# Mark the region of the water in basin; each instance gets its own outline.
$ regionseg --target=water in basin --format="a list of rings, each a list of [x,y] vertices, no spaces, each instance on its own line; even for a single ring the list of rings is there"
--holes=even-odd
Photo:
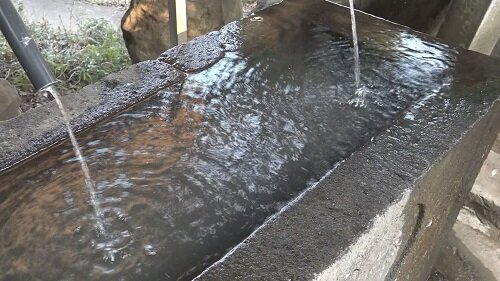
[[[85,183],[70,143],[66,142],[25,163],[0,174],[0,280],[185,280],[191,278],[219,258],[230,248],[241,241],[268,217],[320,178],[336,164],[367,143],[379,133],[387,129],[417,100],[444,92],[451,83],[456,52],[440,44],[428,42],[409,32],[378,30],[360,42],[361,78],[369,92],[364,108],[348,105],[355,90],[351,39],[345,34],[343,25],[333,26],[303,18],[298,31],[290,18],[276,19],[271,24],[263,14],[263,20],[252,24],[270,24],[280,31],[279,43],[227,52],[217,63],[198,73],[190,74],[184,83],[162,90],[147,100],[96,125],[78,137],[96,185],[96,198],[102,210],[107,237],[99,236],[95,228],[93,210],[83,187]],[[241,33],[242,38],[255,36]]]

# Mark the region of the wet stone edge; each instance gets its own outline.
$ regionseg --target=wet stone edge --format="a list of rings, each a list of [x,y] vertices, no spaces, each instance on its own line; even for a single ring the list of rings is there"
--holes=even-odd
[[[110,75],[98,82],[85,87],[77,93],[63,97],[63,102],[67,108],[71,119],[71,124],[75,132],[80,132],[98,122],[110,116],[127,108],[169,86],[183,81],[186,75],[168,64],[157,60],[138,63],[121,71]],[[66,139],[67,135],[59,110],[54,101],[44,106],[33,109],[12,119],[0,122],[0,171],[5,170],[18,163]]]
[[[193,73],[200,72],[212,66],[224,57],[225,52],[236,52],[241,46],[241,39],[238,35],[240,27],[238,26],[245,23],[248,19],[243,18],[239,21],[232,22],[224,26],[218,31],[214,31],[207,34],[199,36],[188,42],[169,49],[160,55],[159,60],[167,63],[173,66],[180,71],[188,73]]]
[[[497,93],[491,102],[479,103],[455,108],[454,115],[444,106],[437,108],[422,108],[416,113],[420,117],[413,122],[401,119],[385,132],[375,138],[373,142],[354,153],[301,198],[299,202],[271,219],[222,259],[215,263],[194,280],[200,281],[225,280],[310,280],[341,257],[358,238],[372,227],[373,219],[401,198],[405,190],[410,190],[411,194],[403,214],[409,220],[402,233],[402,240],[407,242],[401,248],[391,270],[395,277],[407,272],[404,263],[414,261],[414,256],[407,260],[406,256],[416,243],[421,244],[425,236],[420,234],[422,224],[428,225],[428,219],[440,214],[448,218],[434,221],[433,230],[438,234],[446,233],[451,226],[451,222],[466,198],[464,190],[426,186],[423,180],[441,171],[444,159],[457,153],[456,148],[463,142],[472,142],[478,151],[462,151],[460,157],[473,153],[474,161],[464,166],[472,174],[481,167],[485,152],[489,150],[496,134],[500,129],[500,123],[496,122],[500,116],[500,99]],[[438,200],[449,200],[441,192],[460,198],[443,204]],[[453,171],[460,171],[460,164],[452,163]],[[429,248],[430,257],[436,253],[436,248]],[[449,207],[448,213],[434,206]],[[424,205],[431,209],[424,214]],[[436,239],[438,245],[442,237],[438,235]],[[439,123],[432,120],[439,116]]]
[[[77,93],[63,98],[63,102],[67,108],[71,117],[71,124],[75,132],[79,132],[106,118],[135,104],[156,93],[160,90],[174,84],[183,82],[188,73],[199,72],[210,67],[224,57],[224,53],[238,50],[240,46],[238,34],[240,24],[247,22],[247,18],[227,24],[219,31],[215,31],[198,37],[186,43],[167,50],[156,60],[142,62],[131,66],[119,72],[111,74],[100,81],[85,87]],[[63,125],[59,110],[54,101],[44,106],[33,109],[15,118],[0,122],[0,171],[5,170],[66,139],[67,133]]]

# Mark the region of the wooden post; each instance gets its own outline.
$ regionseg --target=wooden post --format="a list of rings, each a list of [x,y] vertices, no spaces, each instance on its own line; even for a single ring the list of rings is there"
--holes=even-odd
[[[176,19],[177,35],[178,43],[181,44],[187,42],[187,9],[186,0],[175,0]]]

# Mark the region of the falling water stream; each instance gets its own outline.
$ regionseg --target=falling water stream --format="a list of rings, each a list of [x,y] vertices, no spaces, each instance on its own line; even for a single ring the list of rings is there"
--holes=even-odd
[[[66,110],[62,102],[59,94],[57,90],[53,85],[45,89],[48,92],[53,96],[60,110],[72,144],[74,152],[80,164],[85,180],[86,187],[88,191],[90,199],[90,202],[93,208],[95,215],[95,220],[98,233],[105,236],[105,230],[104,225],[102,220],[103,216],[99,204],[96,199],[95,191],[95,187],[91,177],[89,169],[85,160],[82,155],[82,153],[74,134],[72,129],[70,125],[70,120]]]
[[[359,55],[359,51],[357,33],[356,22],[354,8],[354,0],[349,0],[350,6],[351,21],[352,29],[353,42],[354,58],[354,67],[355,83],[356,89],[360,89],[360,68]]]
[[[354,0],[349,0],[350,7],[351,21],[352,32],[353,44],[354,68],[355,86],[355,96],[349,103],[357,107],[361,107],[365,106],[365,100],[366,90],[361,84],[361,80],[360,76],[361,76],[360,66],[359,51],[357,31],[355,14],[354,7]]]

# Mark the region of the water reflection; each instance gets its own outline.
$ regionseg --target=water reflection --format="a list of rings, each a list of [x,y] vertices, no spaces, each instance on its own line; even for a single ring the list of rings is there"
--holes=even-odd
[[[274,21],[279,28],[295,35],[280,43],[261,48],[255,41],[240,52],[231,52],[212,67],[189,77],[181,87],[166,90],[125,112],[98,125],[78,138],[96,181],[96,196],[104,213],[104,224],[110,236],[106,238],[97,237],[78,164],[72,154],[70,145],[66,143],[19,167],[1,175],[0,202],[0,276],[5,280],[172,280],[189,278],[213,262],[232,246],[239,242],[269,216],[313,182],[321,177],[333,166],[387,127],[417,99],[446,90],[451,81],[455,52],[404,33],[374,33],[360,47],[364,85],[369,85],[366,108],[353,108],[347,104],[354,90],[350,40],[327,27],[302,21],[300,30],[289,29]],[[267,24],[264,16],[254,24]]]

